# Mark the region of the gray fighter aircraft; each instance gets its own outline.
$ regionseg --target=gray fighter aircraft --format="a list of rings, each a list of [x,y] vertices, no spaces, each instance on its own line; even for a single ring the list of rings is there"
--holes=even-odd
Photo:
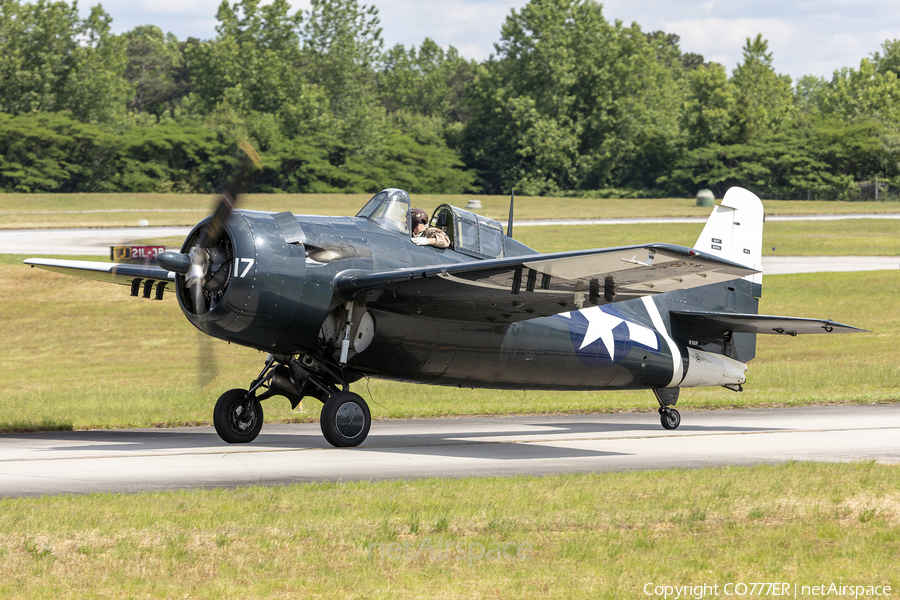
[[[741,392],[748,361],[755,357],[756,334],[838,333],[863,330],[826,320],[757,315],[762,286],[761,248],[764,212],[760,200],[748,190],[732,187],[711,214],[694,249],[664,243],[542,254],[505,235],[499,222],[447,204],[436,207],[429,224],[443,230],[452,242],[449,249],[415,245],[411,236],[409,194],[397,188],[380,191],[353,217],[328,217],[231,209],[254,167],[250,162],[222,196],[217,210],[192,229],[179,252],[165,252],[157,258],[158,267],[32,258],[23,262],[52,271],[126,285],[133,296],[160,299],[171,287],[187,320],[207,335],[269,353],[263,369],[246,389],[228,390],[218,399],[213,412],[216,431],[226,443],[254,441],[264,424],[261,401],[280,394],[295,407],[307,396],[322,401],[321,430],[328,443],[338,447],[358,446],[368,435],[372,419],[366,401],[349,386],[364,377],[474,388],[538,390],[648,389],[654,391],[663,428],[676,429],[681,421],[675,406],[681,387],[721,386]]]

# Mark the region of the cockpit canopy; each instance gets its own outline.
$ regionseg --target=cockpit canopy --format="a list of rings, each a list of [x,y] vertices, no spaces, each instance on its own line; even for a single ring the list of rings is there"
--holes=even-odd
[[[367,218],[383,228],[407,234],[411,233],[409,223],[410,199],[408,194],[404,190],[390,188],[384,190],[373,196],[357,214],[357,217]]]
[[[447,234],[451,241],[451,246],[458,252],[478,258],[499,258],[504,256],[504,239],[502,227],[499,222],[447,204],[442,204],[435,211],[430,222],[431,226],[440,228]]]
[[[452,250],[475,258],[486,259],[536,254],[534,250],[504,235],[501,224],[495,220],[443,203],[435,210],[429,223],[431,227],[436,227],[444,231],[450,240]],[[409,219],[410,209],[410,199],[407,192],[393,187],[382,191],[371,198],[355,216],[368,219],[382,228],[406,235],[412,235]]]

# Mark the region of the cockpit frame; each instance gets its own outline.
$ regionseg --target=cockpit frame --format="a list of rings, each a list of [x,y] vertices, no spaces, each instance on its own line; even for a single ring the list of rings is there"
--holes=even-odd
[[[429,224],[444,231],[450,239],[452,248],[459,253],[482,259],[500,258],[505,256],[505,238],[501,224],[494,220],[448,204],[442,204],[435,209]]]

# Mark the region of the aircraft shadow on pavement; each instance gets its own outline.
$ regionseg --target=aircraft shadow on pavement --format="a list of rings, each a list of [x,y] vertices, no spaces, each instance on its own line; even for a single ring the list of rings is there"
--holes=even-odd
[[[147,453],[172,454],[187,452],[207,451],[211,453],[239,450],[259,450],[270,448],[303,450],[328,447],[317,426],[309,434],[285,435],[261,434],[254,443],[233,445],[223,442],[212,427],[121,430],[92,430],[41,432],[0,435],[0,457],[5,448],[16,445],[14,441],[19,441],[24,446],[34,443],[36,452],[78,452],[73,458],[78,458],[87,453],[108,453],[143,454]]]
[[[616,423],[587,421],[514,423],[498,419],[498,431],[483,428],[486,419],[478,419],[479,426],[475,432],[456,421],[457,429],[445,427],[448,422],[420,420],[414,422],[376,421],[366,442],[357,449],[333,449],[337,451],[365,451],[394,454],[516,460],[610,456],[624,454],[616,451],[602,451],[568,446],[582,443],[588,438],[614,444],[619,439],[635,437],[676,438],[684,434],[723,434],[786,430],[766,427],[683,425],[675,432],[665,432],[655,423]],[[321,450],[330,448],[316,424],[272,425],[266,427],[251,445],[230,445],[223,443],[211,427],[149,430],[102,430],[24,433],[0,436],[0,458],[5,447],[36,444],[35,452],[74,452],[72,459],[111,452],[127,456],[137,454],[173,454],[202,451],[206,453],[278,450]]]
[[[487,458],[498,460],[512,460],[611,456],[632,454],[613,451],[602,451],[568,446],[591,440],[614,444],[618,440],[639,437],[664,439],[670,437],[679,437],[679,433],[748,433],[756,431],[773,431],[773,428],[705,426],[697,425],[680,427],[678,432],[665,433],[659,425],[648,424],[595,422],[568,422],[564,423],[532,423],[504,431],[448,431],[421,433],[391,432],[373,432],[361,448],[377,452],[456,457]],[[611,433],[626,433],[622,435],[601,436]]]

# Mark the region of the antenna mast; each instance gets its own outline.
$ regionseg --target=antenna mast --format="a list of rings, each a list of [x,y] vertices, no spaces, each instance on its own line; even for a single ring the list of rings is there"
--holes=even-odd
[[[511,193],[509,213],[508,219],[507,230],[507,236],[511,238],[513,237],[513,219],[514,197],[514,189],[512,189]]]

